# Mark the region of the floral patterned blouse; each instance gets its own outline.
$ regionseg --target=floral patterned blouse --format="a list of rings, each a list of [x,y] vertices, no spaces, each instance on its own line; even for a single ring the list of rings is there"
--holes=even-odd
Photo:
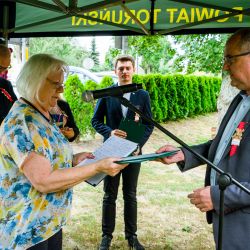
[[[66,222],[70,212],[72,197],[72,189],[48,194],[41,193],[34,188],[24,174],[20,167],[30,152],[34,152],[47,158],[53,170],[68,168],[72,167],[72,150],[66,138],[61,134],[59,128],[54,124],[50,124],[40,113],[30,106],[19,101],[16,101],[0,128],[0,249],[9,250],[23,250],[49,238],[61,229]]]

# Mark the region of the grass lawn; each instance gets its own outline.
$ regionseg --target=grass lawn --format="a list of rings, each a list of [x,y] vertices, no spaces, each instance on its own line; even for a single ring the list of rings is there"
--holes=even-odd
[[[166,250],[170,249],[191,250],[201,250],[214,249],[212,227],[206,223],[205,214],[201,212],[190,204],[187,196],[192,190],[203,186],[205,165],[181,174],[176,165],[167,166],[156,162],[147,162],[142,164],[138,186],[138,237],[145,246],[147,250]],[[102,183],[95,187],[90,186],[86,183],[82,183],[75,187],[71,220],[64,229],[64,250],[96,250],[101,238],[101,222],[102,200],[103,194],[102,187]],[[195,118],[164,124],[164,127],[190,145],[203,142],[211,138],[211,127],[216,126],[217,122],[217,114],[213,113],[206,116],[200,116]],[[112,243],[111,250],[115,250],[128,249],[127,243],[124,239],[123,206],[122,191],[120,187],[117,205],[116,227]],[[144,153],[150,153],[154,151],[164,144],[174,142],[156,129],[144,149]],[[73,146],[75,152],[82,151],[93,151],[101,142],[101,138],[97,136],[95,140],[84,141]]]

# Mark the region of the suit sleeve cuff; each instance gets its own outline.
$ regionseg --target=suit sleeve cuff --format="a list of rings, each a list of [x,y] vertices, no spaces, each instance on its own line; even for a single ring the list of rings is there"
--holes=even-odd
[[[214,209],[216,212],[217,213],[219,214],[220,206],[220,193],[219,186],[217,185],[213,186],[211,186],[210,191],[210,193]]]

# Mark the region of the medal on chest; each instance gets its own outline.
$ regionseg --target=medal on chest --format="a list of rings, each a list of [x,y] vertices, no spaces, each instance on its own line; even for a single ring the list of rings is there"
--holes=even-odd
[[[240,122],[233,136],[232,137],[231,146],[229,156],[230,154],[230,157],[236,154],[237,150],[237,149],[239,146],[242,139],[242,136],[245,130],[245,128],[246,122]]]

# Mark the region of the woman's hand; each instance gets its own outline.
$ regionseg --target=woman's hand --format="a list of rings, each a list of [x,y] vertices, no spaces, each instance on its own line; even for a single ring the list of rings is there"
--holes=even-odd
[[[90,152],[80,152],[82,153],[75,154],[73,157],[73,166],[76,166],[77,165],[82,161],[86,159],[93,159],[96,157]]]
[[[60,130],[65,137],[69,139],[73,138],[75,134],[73,128],[65,127],[63,128],[60,129]]]
[[[102,172],[108,175],[113,176],[117,175],[121,170],[125,168],[128,164],[118,164],[114,162],[120,160],[120,158],[108,157],[110,158],[105,158],[96,162],[96,169],[98,172]]]
[[[182,161],[186,160],[185,159],[184,153],[183,153],[180,149],[177,153],[168,157],[160,158],[159,158],[155,161],[159,161],[165,164],[169,164],[176,163]],[[171,151],[177,150],[179,149],[171,145],[166,145],[162,147],[155,152],[158,153],[159,153]]]

